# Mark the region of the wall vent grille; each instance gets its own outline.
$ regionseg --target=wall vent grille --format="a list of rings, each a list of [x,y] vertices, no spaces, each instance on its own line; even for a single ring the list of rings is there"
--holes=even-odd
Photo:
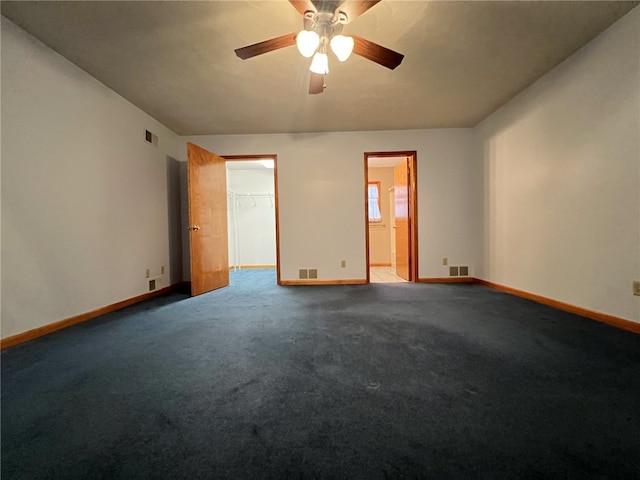
[[[158,136],[154,134],[148,130],[145,130],[145,140],[146,142],[156,146],[158,145]]]

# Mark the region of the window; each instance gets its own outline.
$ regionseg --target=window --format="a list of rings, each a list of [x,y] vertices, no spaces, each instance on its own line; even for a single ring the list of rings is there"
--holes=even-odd
[[[381,222],[382,220],[380,205],[380,182],[368,182],[368,214],[369,222]]]

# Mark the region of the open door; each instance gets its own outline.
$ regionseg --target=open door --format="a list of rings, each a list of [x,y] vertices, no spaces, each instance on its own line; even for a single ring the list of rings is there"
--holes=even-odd
[[[396,247],[395,224],[395,189],[396,188],[392,187],[389,192],[389,203],[390,207],[389,210],[390,218],[389,216],[390,234],[390,256],[391,266],[395,271],[396,265]]]
[[[411,281],[410,256],[411,249],[410,234],[409,190],[410,183],[408,159],[399,163],[394,169],[394,207],[395,224],[393,228],[395,231],[395,262],[396,274],[407,281]]]
[[[396,276],[406,281],[415,282],[419,281],[418,266],[418,231],[417,218],[418,212],[417,189],[417,151],[390,151],[386,152],[364,152],[365,173],[365,219],[367,282],[371,281],[370,271],[371,265],[370,258],[368,200],[369,168],[393,168],[393,183],[388,179],[389,203],[390,209],[389,216],[391,256],[390,263],[394,268]]]
[[[194,296],[229,285],[226,171],[224,159],[192,143],[187,143],[188,161],[188,189],[191,279],[191,292]]]

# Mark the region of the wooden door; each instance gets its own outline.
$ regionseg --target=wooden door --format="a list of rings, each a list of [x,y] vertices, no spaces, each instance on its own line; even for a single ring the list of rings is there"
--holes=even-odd
[[[395,233],[395,250],[396,248],[395,262],[396,274],[407,281],[411,281],[410,256],[411,247],[410,238],[409,194],[409,173],[408,158],[404,161],[399,163],[394,169],[394,205],[395,223],[394,227]]]
[[[188,186],[190,249],[191,281],[191,292],[194,296],[229,285],[226,169],[224,159],[192,143],[188,143]]]
[[[395,270],[396,264],[396,238],[395,215],[395,189],[391,187],[389,194],[389,205],[390,219],[389,223],[391,227],[390,230],[390,249],[391,265]]]

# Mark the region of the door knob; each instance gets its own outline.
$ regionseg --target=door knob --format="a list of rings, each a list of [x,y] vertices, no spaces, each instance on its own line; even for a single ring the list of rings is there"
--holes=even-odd
[[[189,226],[187,229],[190,231],[197,231],[201,228],[197,225],[192,225],[194,226]]]

